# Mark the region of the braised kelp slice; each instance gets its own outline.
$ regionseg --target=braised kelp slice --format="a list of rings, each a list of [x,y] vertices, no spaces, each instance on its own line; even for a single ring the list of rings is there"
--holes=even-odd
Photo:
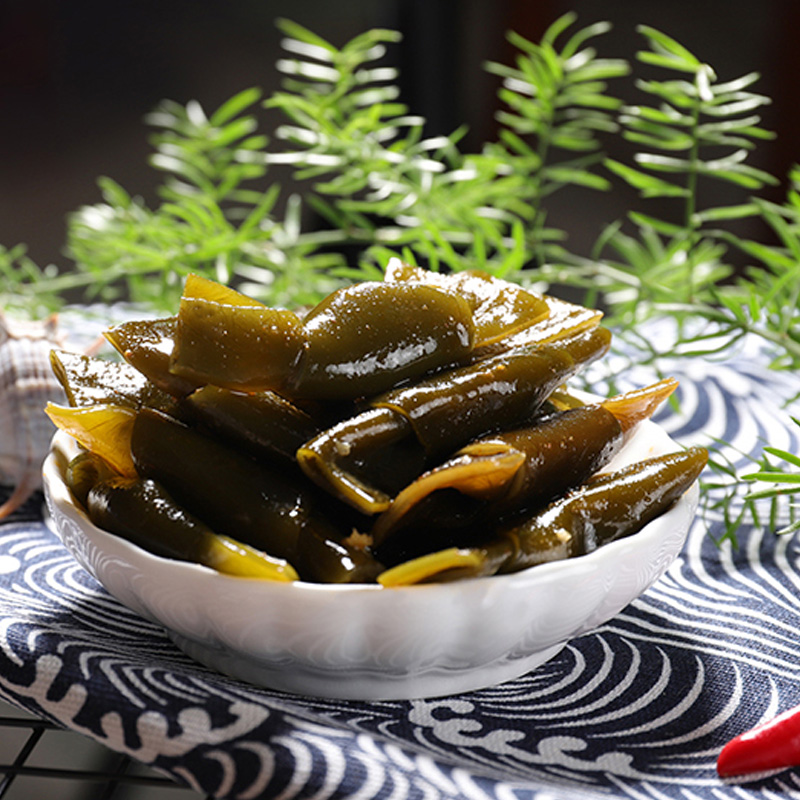
[[[707,463],[708,453],[704,448],[695,448],[651,458],[595,479],[556,500],[541,511],[502,526],[492,535],[485,535],[482,541],[462,547],[452,546],[405,561],[378,576],[378,582],[387,587],[516,572],[526,568],[585,554],[620,538],[634,534],[673,505],[691,486]]]

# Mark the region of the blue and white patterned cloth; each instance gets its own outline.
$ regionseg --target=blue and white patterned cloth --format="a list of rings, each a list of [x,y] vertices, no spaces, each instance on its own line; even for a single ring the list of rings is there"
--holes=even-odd
[[[788,770],[746,781],[724,782],[715,775],[715,760],[724,742],[761,720],[800,703],[800,556],[797,537],[776,537],[770,528],[746,522],[738,531],[738,546],[715,544],[738,505],[719,502],[727,490],[709,489],[681,556],[655,586],[602,628],[570,642],[553,660],[515,681],[470,694],[430,700],[394,702],[344,702],[290,696],[251,687],[198,666],[174,646],[163,630],[126,610],[77,565],[32,507],[0,528],[0,697],[168,773],[205,793],[227,798],[358,798],[365,800],[620,798],[640,800],[800,797],[800,770]],[[718,362],[676,359],[659,367],[680,380],[679,406],[662,409],[657,419],[681,444],[723,443],[721,456],[741,472],[766,443],[800,453],[800,428],[793,423],[800,377],[766,369],[766,356],[754,346]],[[607,362],[622,388],[652,381],[654,374],[620,356]]]

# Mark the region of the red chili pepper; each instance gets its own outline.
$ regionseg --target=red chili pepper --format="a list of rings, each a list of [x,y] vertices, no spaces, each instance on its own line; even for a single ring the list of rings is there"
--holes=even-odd
[[[754,728],[736,737],[726,744],[717,759],[717,772],[722,777],[741,775],[800,766],[800,706],[797,706]]]

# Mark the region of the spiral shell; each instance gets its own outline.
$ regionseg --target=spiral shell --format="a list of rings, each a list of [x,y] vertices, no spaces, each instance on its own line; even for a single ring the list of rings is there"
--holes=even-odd
[[[0,507],[0,519],[10,514],[26,501],[34,491],[40,487],[42,462],[48,451],[54,427],[44,412],[45,404],[51,400],[63,402],[63,392],[50,367],[49,353],[52,348],[59,345],[55,316],[40,322],[24,322],[10,319],[0,312],[0,484],[14,486],[12,494]]]

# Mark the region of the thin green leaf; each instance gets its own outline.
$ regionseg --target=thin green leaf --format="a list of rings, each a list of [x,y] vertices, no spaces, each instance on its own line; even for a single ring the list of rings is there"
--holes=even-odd
[[[639,25],[636,29],[639,33],[649,40],[651,47],[655,50],[672,56],[677,60],[687,65],[696,68],[701,67],[701,62],[686,48],[671,37],[656,29],[650,26],[644,25]]]
[[[661,68],[676,70],[693,74],[696,72],[696,66],[672,55],[645,51],[637,53],[637,59],[644,63]]]
[[[795,466],[800,467],[800,456],[794,454],[788,451],[770,446],[764,446],[764,452],[768,453],[792,464]]]
[[[212,126],[219,127],[224,125],[240,114],[247,108],[254,105],[261,99],[262,95],[261,89],[255,87],[241,91],[236,94],[220,106],[211,116],[209,121]]]
[[[648,197],[687,197],[687,189],[667,182],[648,174],[632,168],[613,159],[606,159],[604,163],[611,171],[622,177],[625,181]]]
[[[601,21],[580,29],[569,38],[562,49],[561,54],[563,58],[568,59],[573,57],[587,41],[602,35],[610,31],[612,27],[609,22]],[[571,25],[577,17],[575,15],[568,20]],[[563,30],[566,30],[567,25]]]
[[[699,210],[695,215],[698,221],[705,223],[710,222],[729,221],[753,217],[759,213],[759,208],[757,204],[753,203],[746,203],[737,205],[716,207]]]
[[[678,224],[668,222],[640,212],[629,212],[629,217],[638,227],[648,227],[665,236],[672,237],[678,237],[683,234],[684,228]]]
[[[800,485],[800,474],[794,474],[777,471],[772,471],[766,470],[743,475],[742,478],[746,480],[770,482],[784,484],[796,484]]]
[[[275,24],[285,35],[297,40],[331,52],[335,52],[336,48],[324,39],[306,28],[291,20],[284,18],[278,18]]]

